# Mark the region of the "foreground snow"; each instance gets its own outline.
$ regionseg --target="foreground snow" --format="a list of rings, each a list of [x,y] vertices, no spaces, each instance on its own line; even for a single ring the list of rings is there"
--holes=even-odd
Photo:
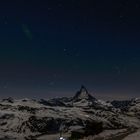
[[[129,135],[122,140],[140,140],[140,130],[138,130],[138,131],[134,133]]]
[[[116,130],[106,130],[99,134],[98,135],[86,137],[82,139],[78,139],[81,140],[121,140],[125,137],[130,134],[130,136],[133,135],[137,135],[138,137],[136,138],[139,138],[139,135],[136,133],[140,133],[139,132],[132,134],[131,135],[132,131],[132,130],[123,129],[120,129]],[[60,134],[56,134],[52,135],[44,135],[37,138],[37,140],[46,140],[44,139],[48,140],[46,139],[51,140],[55,140],[59,139]],[[66,134],[68,133],[64,134],[63,133],[63,137],[64,137],[67,139],[65,140],[69,140],[70,134]],[[123,139],[126,140],[140,140],[138,139]]]

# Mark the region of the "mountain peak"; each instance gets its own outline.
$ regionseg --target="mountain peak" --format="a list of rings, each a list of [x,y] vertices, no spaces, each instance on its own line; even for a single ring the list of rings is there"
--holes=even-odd
[[[13,103],[14,103],[14,99],[12,97],[8,97],[10,98],[2,99],[2,102]]]
[[[80,89],[73,98],[76,102],[77,101],[82,99],[91,100],[95,98],[90,95],[85,87],[85,86],[82,85]]]

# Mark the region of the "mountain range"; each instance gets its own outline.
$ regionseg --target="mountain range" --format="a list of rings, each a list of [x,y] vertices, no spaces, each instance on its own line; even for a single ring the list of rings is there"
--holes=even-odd
[[[27,140],[32,139],[43,140],[47,139],[52,140],[58,138],[63,134],[67,139],[99,139],[100,136],[103,139],[102,133],[108,140],[105,132],[109,134],[115,133],[114,136],[121,134],[126,135],[124,134],[129,134],[136,131],[140,129],[140,99],[137,98],[129,100],[121,101],[107,101],[99,100],[92,96],[84,86],[81,86],[80,90],[72,97],[67,97],[48,99],[49,100],[42,99],[38,100],[28,99],[19,99],[17,100],[12,98],[2,99],[0,101],[0,139],[6,140],[11,139],[9,140],[16,139]],[[49,138],[52,136],[56,136],[56,138]]]

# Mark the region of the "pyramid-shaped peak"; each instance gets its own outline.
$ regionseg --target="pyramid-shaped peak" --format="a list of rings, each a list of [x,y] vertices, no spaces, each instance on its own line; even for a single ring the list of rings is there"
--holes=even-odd
[[[80,89],[80,92],[79,90],[73,98],[75,100],[79,100],[83,99],[90,100],[95,99],[95,98],[91,96],[88,92],[89,91],[85,88],[86,87],[82,85]]]
[[[89,94],[86,88],[84,88],[86,87],[82,85],[80,91],[79,92],[80,94],[78,95],[85,97],[89,96]]]

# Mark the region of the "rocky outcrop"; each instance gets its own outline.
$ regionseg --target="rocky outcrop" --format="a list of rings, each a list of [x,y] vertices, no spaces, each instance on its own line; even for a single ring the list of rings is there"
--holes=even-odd
[[[76,102],[84,99],[86,100],[93,101],[97,100],[97,99],[90,95],[87,90],[84,86],[81,86],[81,87],[80,91],[77,92],[75,96],[74,96],[72,100],[74,101],[72,102]]]

